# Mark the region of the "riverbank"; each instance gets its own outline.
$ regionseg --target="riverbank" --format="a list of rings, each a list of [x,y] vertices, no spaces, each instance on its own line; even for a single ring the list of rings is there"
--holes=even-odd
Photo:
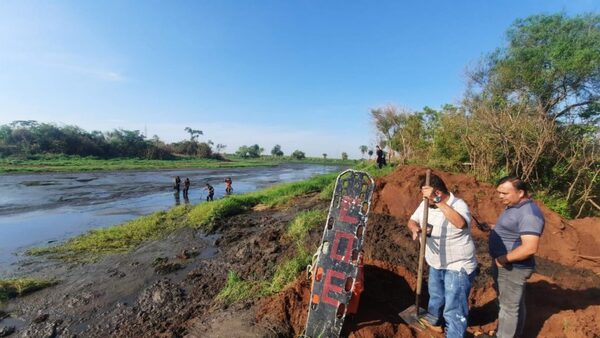
[[[286,157],[276,158],[269,156],[258,158],[249,158],[229,157],[223,160],[182,157],[174,160],[151,160],[124,158],[102,159],[91,157],[68,156],[43,156],[31,159],[0,158],[0,174],[13,173],[76,172],[89,172],[139,170],[165,170],[188,169],[238,168],[272,166],[291,163],[300,164],[311,164],[341,166],[351,166],[359,162],[354,160],[324,159],[310,158],[297,160]]]
[[[283,185],[248,195],[244,209],[231,209],[230,197],[219,202],[209,203],[212,235],[208,235],[205,228],[186,227],[175,230],[160,240],[145,241],[131,251],[98,256],[91,262],[53,260],[33,262],[21,271],[32,277],[60,280],[59,284],[4,304],[2,310],[10,316],[0,322],[0,331],[14,329],[18,337],[65,336],[101,337],[119,336],[154,337],[158,335],[181,337],[186,331],[195,336],[210,336],[215,332],[220,332],[216,336],[240,337],[247,336],[263,337],[269,335],[269,329],[249,327],[243,320],[250,319],[252,313],[245,309],[229,321],[234,325],[225,325],[212,329],[211,318],[226,315],[225,309],[233,310],[246,302],[254,302],[257,296],[274,294],[293,281],[308,262],[317,242],[308,239],[303,256],[298,260],[297,250],[305,246],[305,236],[309,231],[318,232],[329,203],[329,196],[321,197],[321,190],[328,196],[332,191],[326,188],[333,182],[334,174],[321,176],[308,181]],[[261,284],[262,289],[236,296],[226,293],[228,280],[230,290],[242,290],[244,286]],[[231,274],[245,277],[241,283],[231,284]],[[248,273],[257,277],[257,283],[248,283]]]
[[[335,166],[323,166],[298,163],[266,167],[137,171],[90,173],[48,173],[0,175],[0,264],[0,278],[12,278],[15,267],[28,258],[22,254],[28,249],[58,243],[91,230],[119,224],[161,211],[167,213],[175,206],[188,207],[201,204],[206,200],[205,182],[215,187],[214,199],[219,200],[226,196],[224,178],[230,176],[233,180],[233,196],[258,191],[279,183],[302,181],[316,175],[338,171],[343,168]],[[174,193],[172,182],[176,175],[192,180],[188,197]]]

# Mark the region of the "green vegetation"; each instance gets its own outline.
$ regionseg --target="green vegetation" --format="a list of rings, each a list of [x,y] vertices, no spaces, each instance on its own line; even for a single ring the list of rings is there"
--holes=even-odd
[[[143,170],[179,169],[190,168],[196,169],[203,168],[233,168],[267,166],[274,166],[286,163],[299,163],[298,160],[283,156],[277,157],[244,158],[231,156],[226,160],[210,159],[194,157],[186,157],[180,156],[170,160],[152,160],[133,158],[121,158],[103,159],[95,157],[82,157],[75,155],[57,155],[47,154],[45,155],[32,155],[25,159],[12,157],[6,158],[0,158],[0,173],[17,172],[75,172],[98,171]],[[348,160],[312,158],[304,158],[301,163],[310,164],[349,166],[356,164],[356,160]]]
[[[100,255],[130,251],[145,241],[163,238],[174,230],[185,227],[203,228],[208,231],[213,231],[218,221],[224,218],[247,210],[258,204],[273,206],[284,204],[294,197],[315,192],[319,192],[333,181],[338,174],[332,172],[331,174],[319,175],[305,181],[277,185],[261,191],[239,195],[235,195],[208,203],[202,203],[193,207],[187,205],[177,207],[132,220],[120,225],[92,230],[85,234],[71,239],[60,245],[40,248],[31,249],[27,253],[31,255],[38,255],[51,254],[58,258],[81,261],[94,260]]]
[[[325,210],[313,211],[300,212],[288,226],[286,233],[285,239],[289,244],[295,248],[296,252],[294,256],[278,264],[272,277],[268,280],[244,280],[237,275],[233,270],[229,272],[225,287],[222,289],[217,297],[222,301],[226,303],[231,303],[243,300],[267,296],[278,292],[282,290],[296,279],[299,272],[305,269],[307,265],[311,263],[312,254],[317,248],[314,246],[308,246],[304,243],[309,232],[319,226],[324,224],[326,219]]]
[[[328,165],[351,165],[355,161],[341,160],[305,159],[305,154],[298,150],[288,157],[284,157],[280,146],[276,145],[271,152],[271,156],[263,155],[264,149],[257,144],[240,147],[236,153],[225,158],[222,152],[227,146],[220,143],[216,145],[210,140],[199,142],[198,138],[204,132],[188,127],[184,129],[190,136],[189,140],[168,144],[162,141],[156,135],[149,139],[138,130],[132,131],[120,129],[107,132],[94,131],[88,132],[76,126],[68,126],[60,127],[53,124],[28,121],[15,121],[6,125],[0,125],[0,172],[66,172],[141,169],[145,170],[160,169],[232,167],[240,167],[264,165],[274,165],[291,162],[314,163]],[[214,145],[217,152],[212,151]]]
[[[5,172],[73,172],[96,171],[142,170],[178,169],[189,168],[224,168],[243,167],[272,166],[280,164],[280,161],[270,160],[231,160],[225,161],[213,159],[193,158],[186,158],[184,157],[173,160],[152,160],[129,158],[100,159],[95,157],[85,157],[61,155],[47,155],[43,156],[33,156],[29,159],[0,158],[0,173]]]
[[[317,224],[324,223],[326,215],[323,211],[317,210],[311,210],[313,211],[308,211],[298,214],[294,220],[290,223],[286,232],[286,236],[290,238],[293,242],[299,245],[303,244],[303,242],[306,236]]]
[[[263,296],[267,286],[267,282],[248,281],[242,280],[234,271],[229,271],[226,284],[217,296],[217,299],[229,304],[244,300]]]
[[[574,217],[600,214],[600,155],[600,54],[600,14],[581,15],[570,17],[562,13],[553,15],[537,15],[518,20],[507,30],[505,47],[499,48],[482,59],[478,67],[469,71],[469,85],[460,106],[445,105],[439,110],[426,107],[421,111],[412,111],[391,106],[372,109],[371,114],[383,145],[387,147],[394,160],[403,163],[420,164],[455,171],[469,173],[491,183],[503,175],[517,175],[529,182],[541,196],[552,196],[550,206],[562,214]]]
[[[51,286],[58,283],[55,281],[42,279],[28,278],[21,278],[17,279],[4,279],[0,280],[0,301],[5,301],[9,299],[17,297]]]

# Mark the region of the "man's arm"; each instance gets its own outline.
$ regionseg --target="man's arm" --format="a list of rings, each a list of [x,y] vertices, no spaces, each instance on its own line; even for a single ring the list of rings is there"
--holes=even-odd
[[[496,258],[496,264],[503,267],[511,262],[520,261],[524,260],[532,256],[537,252],[539,245],[539,241],[540,237],[536,235],[526,234],[528,235],[520,235],[522,244],[518,247],[511,251],[505,255]]]
[[[467,225],[467,221],[454,209],[443,201],[441,202],[436,204],[436,205],[452,225],[459,229],[464,229]]]
[[[421,231],[420,225],[415,221],[411,219],[409,219],[408,224],[407,224],[409,229],[412,233],[412,237],[414,241],[415,240],[418,238],[418,235]]]

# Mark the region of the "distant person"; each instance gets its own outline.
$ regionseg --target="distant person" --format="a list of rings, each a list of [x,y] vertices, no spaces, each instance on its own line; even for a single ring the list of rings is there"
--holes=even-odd
[[[208,192],[208,194],[206,198],[206,201],[213,201],[214,193],[214,187],[212,186],[208,183],[206,183],[205,186],[204,190],[207,190]]]
[[[174,188],[176,191],[176,193],[179,193],[180,192],[181,180],[179,176],[176,176],[175,181]]]
[[[226,195],[231,195],[233,190],[232,185],[232,179],[229,177],[227,177],[224,181],[226,186],[225,193],[226,191]]]
[[[184,198],[187,198],[188,196],[189,189],[191,184],[189,178],[186,178],[184,182],[184,187],[183,192]]]
[[[543,213],[530,197],[527,184],[519,178],[514,176],[507,176],[499,180],[497,187],[498,196],[505,208],[490,232],[489,241],[489,251],[492,258],[492,271],[494,279],[494,286],[498,295],[499,307],[497,337],[521,337],[525,321],[525,290],[526,280],[532,275],[535,265],[534,255],[538,250],[539,242],[545,223]]]
[[[384,166],[386,165],[385,155],[382,149],[381,149],[379,145],[377,145],[376,148],[376,158],[377,156],[376,162],[377,164],[380,169]]]

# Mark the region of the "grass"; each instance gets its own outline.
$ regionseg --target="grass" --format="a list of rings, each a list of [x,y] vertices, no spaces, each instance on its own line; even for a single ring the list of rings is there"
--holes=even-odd
[[[289,225],[286,232],[286,236],[290,238],[299,245],[303,243],[304,239],[311,229],[312,230],[317,224],[324,224],[326,217],[325,212],[320,210],[313,210],[299,213],[295,218]]]
[[[103,255],[130,251],[144,242],[164,238],[175,230],[185,227],[201,228],[209,232],[214,231],[218,221],[232,215],[238,214],[258,204],[264,204],[268,206],[275,206],[283,204],[297,196],[320,191],[336,178],[335,172],[330,174],[320,175],[304,181],[277,185],[263,190],[251,193],[231,196],[211,202],[203,203],[192,207],[188,205],[175,207],[167,211],[162,211],[136,219],[114,226],[92,230],[82,235],[70,239],[60,245],[29,249],[26,254],[33,255],[44,255],[49,254],[61,259],[77,261],[92,261]]]
[[[32,292],[57,284],[56,281],[42,279],[30,278],[19,278],[17,279],[0,279],[0,301],[4,301],[21,296],[25,295]]]
[[[282,290],[296,279],[299,272],[303,271],[307,265],[311,263],[312,253],[317,247],[312,247],[306,248],[304,243],[309,231],[318,226],[324,224],[326,217],[325,211],[321,210],[300,212],[288,226],[285,238],[297,249],[294,256],[278,264],[271,278],[266,280],[244,280],[238,276],[236,272],[230,271],[225,285],[216,298],[225,303],[229,304],[240,301],[262,297],[274,294]]]
[[[42,155],[29,158],[0,158],[0,173],[35,172],[78,172],[101,171],[146,170],[201,168],[233,168],[267,166],[273,166],[285,163],[296,163],[351,166],[358,162],[354,160],[328,160],[309,158],[302,160],[295,160],[288,157],[276,158],[269,156],[258,158],[241,158],[229,155],[227,160],[222,160],[182,157],[171,160],[152,160],[129,158],[102,159],[94,157],[86,157],[63,155]]]
[[[189,158],[183,158],[172,160],[152,160],[125,158],[103,159],[92,157],[64,156],[52,156],[35,159],[0,159],[0,173],[19,172],[77,172],[100,171],[143,170],[177,169],[196,168],[215,168],[273,166],[279,164],[279,162],[273,161],[257,161],[249,159],[244,160],[224,161],[211,159]]]
[[[120,225],[91,230],[86,234],[72,238],[60,245],[47,247],[34,248],[27,251],[27,255],[37,255],[52,254],[56,258],[61,258],[66,260],[83,261],[88,261],[93,260],[100,255],[106,254],[126,252],[136,247],[145,241],[163,238],[173,231],[183,226],[187,225],[186,221],[187,215],[191,207],[186,205],[176,207],[169,210],[159,212],[132,220]]]

